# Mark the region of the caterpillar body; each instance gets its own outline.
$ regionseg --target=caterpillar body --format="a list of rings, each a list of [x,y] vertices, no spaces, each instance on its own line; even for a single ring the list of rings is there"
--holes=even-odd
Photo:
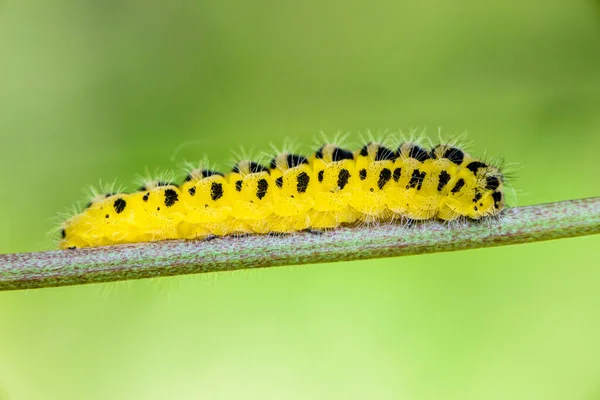
[[[498,215],[504,208],[504,177],[499,169],[472,157],[458,147],[442,144],[428,150],[414,143],[403,143],[395,151],[379,143],[370,142],[354,153],[333,144],[325,144],[310,156],[282,153],[272,159],[268,167],[252,161],[239,161],[228,174],[206,169],[192,170],[181,185],[154,181],[135,192],[97,196],[84,211],[70,218],[62,225],[61,249],[174,239],[198,239],[235,234],[289,233],[308,229],[321,230],[359,223],[435,219],[450,221],[462,218],[477,220]]]

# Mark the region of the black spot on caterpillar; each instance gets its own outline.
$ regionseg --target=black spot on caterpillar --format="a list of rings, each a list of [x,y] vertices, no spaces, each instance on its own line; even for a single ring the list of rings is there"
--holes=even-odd
[[[303,193],[307,190],[310,179],[309,175],[305,172],[301,172],[297,177],[297,189],[298,193]]]
[[[266,167],[262,165],[255,162],[251,162],[249,163],[248,164],[248,172],[250,173],[254,173],[265,172],[270,173],[270,170]],[[233,166],[232,172],[236,173],[240,173],[241,172],[240,167],[240,163],[237,164]]]
[[[493,192],[492,197],[494,201],[494,207],[497,209],[499,209],[501,205],[502,200],[502,196],[503,197],[501,192]]]
[[[454,187],[451,189],[451,193],[456,193],[460,191],[465,184],[465,182],[463,178],[460,178],[456,183]]]
[[[124,211],[124,210],[126,206],[126,201],[121,198],[118,198],[118,199],[114,201],[113,206],[116,213],[119,214]]]
[[[422,162],[430,158],[429,153],[419,146],[413,145],[409,152],[409,157],[413,158],[421,162]]]
[[[392,175],[391,171],[389,169],[385,168],[381,170],[378,182],[378,184],[377,184],[379,189],[383,189],[383,188],[387,182],[391,179]]]
[[[397,154],[393,151],[392,150],[382,146],[380,146],[377,151],[375,159],[375,161],[382,161],[386,160],[393,161],[397,158]]]
[[[406,188],[415,188],[418,190],[420,190],[422,186],[423,180],[425,179],[426,173],[425,171],[421,172],[419,169],[415,169],[412,174],[411,178]]]
[[[470,163],[465,167],[468,169],[474,173],[472,174],[477,174],[478,169],[481,168],[487,168],[488,166],[484,163],[477,161],[475,161]]]
[[[443,169],[440,173],[438,183],[437,189],[438,191],[442,191],[442,190],[449,181],[451,177],[449,173],[444,170]]]
[[[287,154],[285,157],[285,165],[278,165],[278,157],[273,157],[270,163],[270,169],[275,169],[280,166],[282,169],[286,169],[293,168],[299,165],[304,164],[308,164],[308,160],[305,156],[293,154]]]
[[[205,178],[213,176],[223,176],[225,175],[220,172],[212,170],[202,170],[201,174],[203,179],[204,178]]]
[[[490,176],[486,177],[486,189],[492,190],[496,191],[495,190],[499,187],[500,183],[497,177],[493,176]]]
[[[448,149],[447,149],[445,153],[444,154],[444,158],[446,158],[458,165],[462,164],[462,163],[464,159],[464,153],[459,149],[453,147]]]
[[[201,171],[201,177],[204,178],[217,175],[218,176],[223,176],[225,175],[220,172],[212,170],[206,170],[206,169]],[[185,177],[184,182],[188,182],[192,180],[195,177],[191,174],[189,174]]]
[[[257,184],[257,190],[256,195],[259,200],[261,200],[266,196],[268,189],[269,185],[266,179],[260,179]]]
[[[308,164],[308,160],[305,156],[290,154],[287,157],[287,166],[288,168],[292,168],[297,166],[301,164]]]
[[[430,153],[430,157],[433,159],[445,158],[457,165],[462,165],[464,158],[464,152],[456,147],[448,147],[444,145],[439,145],[434,147]]]
[[[175,186],[174,183],[170,182],[158,181],[154,183],[155,188],[156,187]],[[150,188],[145,185],[143,186],[142,186],[137,190],[141,191],[145,191],[149,189]]]
[[[350,174],[348,170],[344,169],[341,169],[338,176],[337,186],[338,186],[340,190],[344,189],[348,182],[350,177]]]
[[[213,182],[212,181],[211,188],[211,198],[214,202],[215,201],[219,199],[223,196],[223,187],[221,183]]]
[[[350,151],[336,147],[331,151],[331,158],[333,162],[336,162],[344,160],[353,160],[354,158],[353,154]],[[315,157],[318,159],[324,159],[324,151],[325,145],[316,152]]]
[[[397,158],[397,154],[394,151],[383,146],[378,146],[377,149],[374,160],[377,161],[388,160],[393,161]],[[370,143],[364,146],[363,146],[360,152],[360,155],[365,157],[369,154],[368,150]]]
[[[165,199],[164,204],[168,207],[170,207],[174,205],[178,200],[178,194],[172,189],[166,189],[164,193]]]

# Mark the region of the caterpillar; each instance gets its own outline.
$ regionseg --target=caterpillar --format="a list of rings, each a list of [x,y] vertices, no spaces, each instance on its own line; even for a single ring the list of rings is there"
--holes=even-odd
[[[127,243],[180,239],[203,239],[234,234],[249,234],[288,233],[305,230],[321,230],[362,223],[438,219],[446,222],[462,218],[476,220],[499,215],[504,208],[504,177],[499,168],[472,157],[460,148],[449,144],[441,144],[429,149],[408,141],[393,150],[380,143],[370,142],[358,150],[350,151],[334,144],[325,144],[310,156],[288,153],[277,154],[267,166],[248,160],[238,161],[227,175],[211,169],[192,169],[180,185],[169,182],[153,181],[133,193],[110,193],[94,197],[82,212],[66,220],[61,227],[60,249],[68,249]]]

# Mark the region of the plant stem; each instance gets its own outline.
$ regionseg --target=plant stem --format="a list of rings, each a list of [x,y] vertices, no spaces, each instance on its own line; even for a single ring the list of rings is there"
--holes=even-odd
[[[533,242],[600,233],[600,197],[592,198],[508,209],[500,218],[478,222],[459,222],[447,224],[431,221],[410,225],[392,224],[337,229],[319,234],[304,232],[281,236],[255,236],[218,238],[210,241],[165,241],[69,250],[0,255],[0,291],[50,287],[209,272],[289,265],[390,257],[470,249]]]

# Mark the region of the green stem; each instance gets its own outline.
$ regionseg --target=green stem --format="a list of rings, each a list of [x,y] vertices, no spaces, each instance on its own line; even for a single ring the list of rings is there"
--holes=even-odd
[[[210,241],[170,241],[44,252],[0,255],[0,290],[13,290],[50,287],[198,273],[288,265],[367,259],[450,251],[533,242],[600,233],[600,197],[508,209],[500,218],[478,222],[464,222],[447,224],[431,221],[406,226],[391,224],[338,229],[318,235],[304,232],[283,236],[255,236],[218,238]]]

